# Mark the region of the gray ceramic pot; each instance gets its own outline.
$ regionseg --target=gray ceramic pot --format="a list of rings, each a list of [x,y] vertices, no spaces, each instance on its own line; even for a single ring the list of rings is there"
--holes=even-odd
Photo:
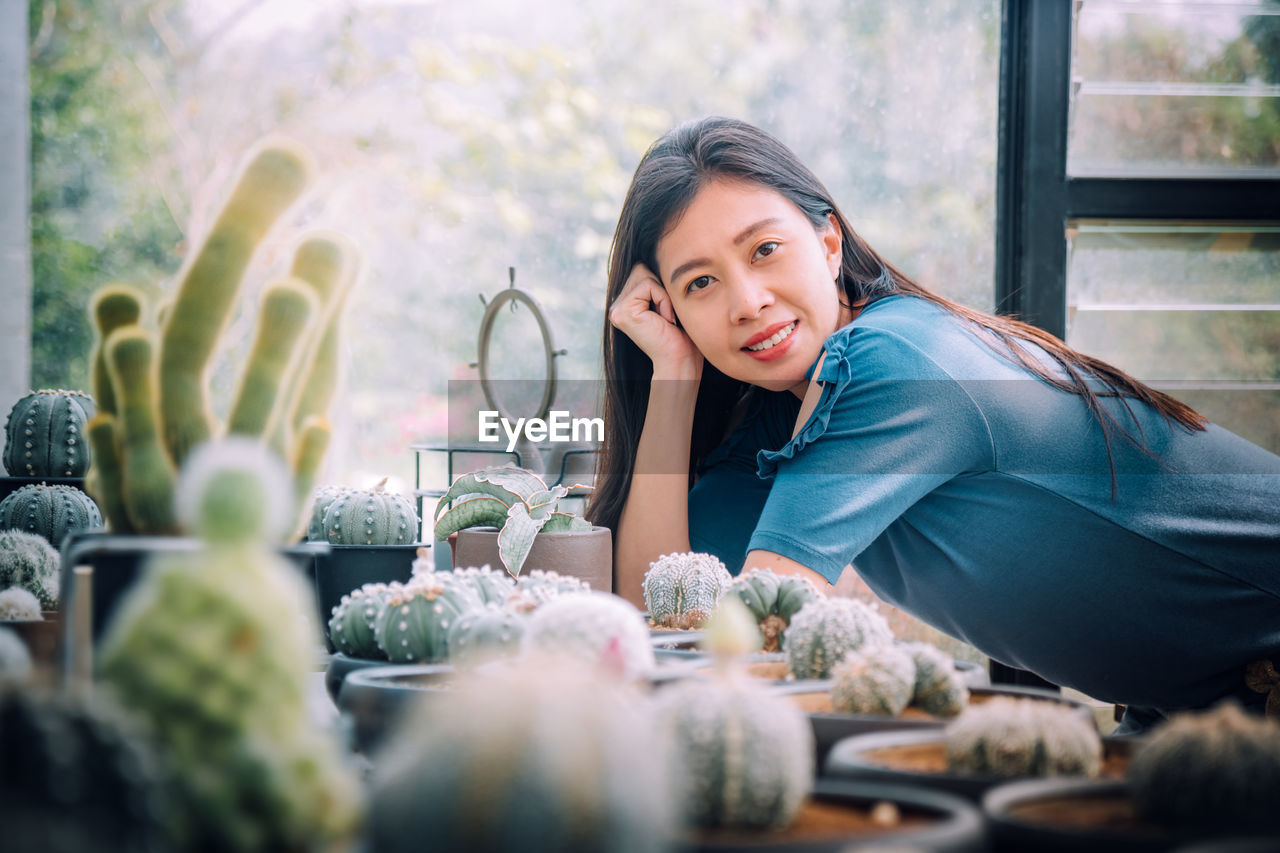
[[[612,537],[610,528],[595,526],[591,531],[578,533],[568,532],[538,533],[521,570],[521,574],[537,569],[577,577],[586,582],[593,590],[613,592],[612,567]],[[487,564],[496,569],[503,567],[499,556],[497,539],[499,531],[492,527],[475,527],[458,531],[454,562],[455,566],[482,566]]]

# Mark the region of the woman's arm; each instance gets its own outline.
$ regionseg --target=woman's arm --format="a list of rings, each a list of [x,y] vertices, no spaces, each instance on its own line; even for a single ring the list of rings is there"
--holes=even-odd
[[[816,585],[818,589],[830,594],[834,587],[824,576],[794,560],[773,552],[761,550],[753,550],[748,553],[743,569],[752,568],[767,568],[778,574],[792,574],[806,577]]]

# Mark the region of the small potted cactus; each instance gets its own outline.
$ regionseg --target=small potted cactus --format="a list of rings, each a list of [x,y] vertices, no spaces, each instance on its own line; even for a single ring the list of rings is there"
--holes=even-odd
[[[0,500],[0,530],[20,530],[40,535],[56,548],[60,548],[68,535],[80,530],[94,530],[103,527],[103,518],[96,502],[86,493],[75,486],[59,484],[50,485],[43,482],[20,487]]]
[[[42,483],[83,488],[85,474],[90,462],[90,450],[85,437],[85,427],[96,411],[93,398],[79,390],[43,389],[30,392],[15,402],[9,412],[6,422],[3,461],[7,477],[0,478],[0,500],[20,487]]]
[[[651,563],[643,579],[643,593],[650,623],[656,636],[661,642],[670,643],[669,632],[686,631],[701,628],[730,586],[732,578],[723,562],[712,554],[689,552],[663,555]]]
[[[807,604],[822,594],[812,582],[803,576],[786,574],[780,575],[769,569],[751,568],[744,571],[732,581],[729,591],[737,596],[746,605],[758,624],[764,638],[762,650],[766,652],[777,652],[781,650],[785,631],[794,615]]]

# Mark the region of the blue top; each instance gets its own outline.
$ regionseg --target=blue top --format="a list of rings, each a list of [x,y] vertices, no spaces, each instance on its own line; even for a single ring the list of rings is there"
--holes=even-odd
[[[978,648],[991,657],[1106,701],[1167,708],[1201,707],[1239,689],[1245,663],[1280,653],[1280,458],[1215,425],[1192,433],[1135,400],[1103,399],[1104,410],[1129,432],[1143,436],[1151,456],[1112,430],[1113,478],[1102,428],[1079,396],[1059,390],[984,344],[977,329],[934,303],[908,295],[880,299],[826,340],[818,406],[793,440],[791,434],[800,403],[792,394],[764,392],[728,441],[709,457],[690,495],[690,544],[719,555],[736,571],[750,549],[785,555],[834,581],[849,562],[878,596]],[[1029,343],[1024,351],[1048,365],[1050,356]]]

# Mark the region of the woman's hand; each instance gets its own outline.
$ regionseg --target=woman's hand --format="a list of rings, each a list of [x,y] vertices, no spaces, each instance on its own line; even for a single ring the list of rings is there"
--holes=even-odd
[[[655,378],[700,378],[703,357],[686,333],[676,325],[676,320],[670,297],[655,274],[642,264],[637,264],[632,270],[619,295],[609,310],[609,322],[634,342],[653,361]]]

